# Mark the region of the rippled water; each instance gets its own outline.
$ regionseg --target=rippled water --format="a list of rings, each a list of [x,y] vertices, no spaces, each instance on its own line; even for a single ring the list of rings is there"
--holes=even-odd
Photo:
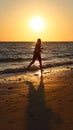
[[[23,68],[27,68],[26,67],[32,59],[32,56],[35,45],[35,43],[33,42],[25,43],[27,42],[0,42],[0,72],[1,74],[6,73],[14,73],[16,72],[23,71]],[[42,44],[42,48],[43,46],[42,53],[42,58],[43,68],[47,68],[61,66],[66,65],[64,66],[73,65],[73,42],[45,42],[43,43]],[[38,62],[35,63],[37,63],[36,65],[38,66]]]

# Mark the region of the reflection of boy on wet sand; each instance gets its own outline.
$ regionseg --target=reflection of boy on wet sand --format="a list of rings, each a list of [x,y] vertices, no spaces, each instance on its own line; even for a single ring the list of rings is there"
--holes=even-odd
[[[27,69],[34,63],[37,58],[40,64],[40,69],[42,74],[42,67],[41,54],[41,39],[38,39],[36,44],[35,47],[34,51],[33,58],[31,62],[28,66]]]

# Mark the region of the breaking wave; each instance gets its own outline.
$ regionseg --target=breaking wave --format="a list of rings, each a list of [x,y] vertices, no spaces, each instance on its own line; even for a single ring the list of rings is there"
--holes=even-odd
[[[0,74],[7,74],[14,73],[18,73],[25,72],[23,73],[27,72],[27,68],[25,67],[22,67],[18,68],[11,68],[5,69],[1,71],[0,70]],[[44,67],[41,68],[45,69],[55,67],[59,67],[64,66],[73,65],[73,62],[71,61],[67,62],[63,62],[55,63],[48,63],[42,66]],[[35,66],[32,67],[28,70],[31,71],[35,71],[39,69],[39,67]]]

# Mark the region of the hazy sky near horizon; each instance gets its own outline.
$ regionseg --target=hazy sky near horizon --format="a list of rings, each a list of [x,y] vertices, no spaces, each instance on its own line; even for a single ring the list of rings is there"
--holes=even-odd
[[[33,41],[37,39],[39,36],[42,40],[47,41],[73,41],[73,0],[36,0],[38,1],[34,0],[0,0],[0,41]],[[43,30],[39,32],[36,32],[29,27],[29,25],[30,21],[36,16],[40,16],[45,22],[45,26]]]

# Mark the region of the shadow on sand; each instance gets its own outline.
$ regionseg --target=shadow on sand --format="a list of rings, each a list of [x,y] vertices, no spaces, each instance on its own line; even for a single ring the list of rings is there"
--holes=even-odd
[[[55,114],[54,113],[50,107],[49,108],[46,106],[45,99],[45,93],[44,88],[43,77],[41,77],[40,80],[39,87],[38,85],[38,90],[35,89],[32,83],[33,82],[27,81],[26,82],[26,83],[29,87],[28,99],[29,99],[27,108],[26,112],[27,116],[27,130],[53,130],[51,129],[56,130],[58,128],[60,130],[61,126],[61,120],[59,116]]]

